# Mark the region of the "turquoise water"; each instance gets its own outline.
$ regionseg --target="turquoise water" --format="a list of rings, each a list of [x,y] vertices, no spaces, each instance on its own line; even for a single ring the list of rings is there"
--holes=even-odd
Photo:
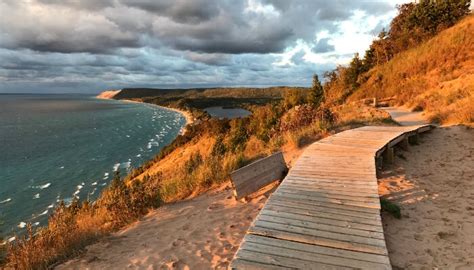
[[[59,200],[71,201],[73,197],[95,199],[101,190],[111,181],[116,169],[123,175],[133,167],[138,166],[158,153],[162,147],[172,142],[186,122],[185,118],[178,113],[151,105],[110,100],[101,100],[86,96],[74,95],[0,95],[0,235],[7,236],[24,230],[25,223],[30,222],[35,226],[46,224],[47,218]]]

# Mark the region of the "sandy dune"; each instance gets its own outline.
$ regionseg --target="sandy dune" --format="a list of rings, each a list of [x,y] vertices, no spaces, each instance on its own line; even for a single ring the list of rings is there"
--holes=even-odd
[[[395,163],[382,172],[382,178],[379,187],[380,193],[389,199],[398,202],[402,209],[402,219],[398,220],[384,213],[383,218],[384,228],[388,250],[394,269],[474,269],[474,130],[459,126],[438,128],[423,136],[420,145],[410,147],[408,151],[399,151]]]
[[[265,195],[258,196],[246,203],[234,200],[230,187],[226,187],[218,190],[211,191],[191,200],[168,205],[152,212],[142,220],[96,244],[88,247],[86,252],[81,256],[55,268],[56,269],[200,269],[225,269],[228,265],[237,249],[246,231],[266,200]]]

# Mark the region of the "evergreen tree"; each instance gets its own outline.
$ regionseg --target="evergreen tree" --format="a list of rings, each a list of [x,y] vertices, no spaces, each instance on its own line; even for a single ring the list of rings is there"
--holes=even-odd
[[[323,88],[317,74],[313,75],[312,87],[310,90],[308,97],[308,103],[311,105],[316,108],[320,106],[320,105],[324,100],[324,93]]]

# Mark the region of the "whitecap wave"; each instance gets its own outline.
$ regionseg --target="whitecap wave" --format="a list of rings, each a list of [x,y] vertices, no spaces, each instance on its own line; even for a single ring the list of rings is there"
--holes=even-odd
[[[37,226],[41,223],[39,222],[35,222],[34,224],[33,222],[33,226]]]
[[[40,194],[38,193],[34,195],[33,198],[34,199],[39,199],[40,198]]]
[[[77,185],[77,189],[79,190],[83,188],[83,184],[85,183],[80,184],[82,185]]]
[[[96,182],[94,182],[90,185],[94,186],[97,185],[97,180]]]
[[[118,171],[118,170],[120,167],[120,163],[117,163],[113,166],[113,170],[114,172]]]
[[[7,199],[0,201],[0,204],[3,204],[11,201],[12,199],[11,198],[7,198]]]
[[[54,204],[51,204],[46,208],[50,209],[54,207]]]
[[[137,154],[136,157],[141,157],[141,154]]]
[[[130,168],[131,164],[131,161],[126,161],[128,162],[124,162],[120,164],[120,166],[126,169]]]
[[[8,237],[7,242],[11,243],[11,242],[15,241],[16,237],[14,236],[9,238]]]
[[[45,210],[45,211],[39,214],[38,216],[42,216],[48,214],[49,210]]]
[[[45,189],[49,187],[51,184],[52,183],[45,183],[47,184],[36,186],[35,188],[41,189]]]
[[[22,223],[21,221],[18,225],[19,228],[25,228],[26,227],[26,223],[22,221]]]

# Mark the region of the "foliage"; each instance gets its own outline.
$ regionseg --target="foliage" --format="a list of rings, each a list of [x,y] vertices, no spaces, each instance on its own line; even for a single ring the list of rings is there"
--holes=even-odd
[[[393,59],[386,63],[375,67],[364,75],[365,81],[349,99],[353,101],[365,98],[377,97],[378,99],[391,98],[394,105],[402,105],[416,109],[425,111],[425,115],[432,121],[443,123],[458,123],[469,124],[474,122],[474,110],[472,106],[474,102],[474,74],[472,70],[474,66],[474,19],[472,14],[454,26],[444,31],[428,41],[416,47],[398,54]]]
[[[396,218],[399,219],[401,218],[401,211],[400,207],[396,204],[384,198],[381,198],[380,200],[382,212],[383,211],[387,212]]]
[[[317,74],[314,74],[313,77],[312,86],[309,92],[307,99],[307,103],[311,105],[316,108],[324,101],[324,93],[323,88]]]
[[[469,13],[470,0],[445,0],[441,1],[431,0],[425,0],[418,3],[409,3],[398,6],[399,13],[391,22],[389,31],[382,30],[379,35],[378,39],[374,40],[370,47],[366,52],[363,59],[360,59],[358,54],[355,54],[348,67],[340,66],[333,71],[325,73],[326,82],[324,88],[329,104],[341,104],[353,93],[368,79],[367,72],[375,66],[384,64],[389,61],[396,55],[408,49],[419,45],[434,36],[441,31],[453,25]]]
[[[288,89],[284,92],[283,99],[283,106],[285,109],[289,109],[298,105],[304,104],[306,100],[305,93],[306,95],[306,91],[304,92],[299,89]]]

